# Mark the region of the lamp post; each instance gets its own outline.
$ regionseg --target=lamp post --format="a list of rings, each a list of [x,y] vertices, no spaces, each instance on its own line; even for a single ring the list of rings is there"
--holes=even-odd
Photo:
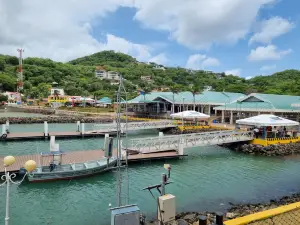
[[[12,179],[16,177],[16,174],[14,173],[9,173],[6,168],[14,164],[16,160],[13,156],[6,156],[3,161],[4,163],[5,170],[5,174],[1,176],[1,180],[5,180],[4,181],[0,186],[4,186],[6,183],[6,208],[5,221],[5,225],[9,225],[9,201],[10,183],[11,183],[19,185],[20,184],[23,182],[28,172],[31,172],[36,169],[36,162],[32,160],[27,161],[24,166],[27,172],[26,173],[22,179],[21,181],[17,182],[13,181]]]
[[[183,99],[183,104],[182,117],[182,124],[184,130],[184,122],[183,118],[184,106],[184,100],[185,98],[183,96],[182,101]]]

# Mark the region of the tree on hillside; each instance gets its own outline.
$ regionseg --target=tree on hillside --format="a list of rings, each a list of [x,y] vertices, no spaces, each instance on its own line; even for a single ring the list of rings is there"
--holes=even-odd
[[[173,100],[172,109],[172,113],[176,112],[175,111],[175,94],[178,94],[181,90],[180,86],[176,84],[176,85],[171,86],[170,90],[173,94]]]
[[[193,108],[194,112],[196,110],[196,106],[195,99],[196,94],[198,94],[202,93],[204,89],[202,85],[198,82],[195,82],[192,86],[189,91],[192,93],[193,97]]]
[[[4,95],[0,95],[0,104],[2,102],[6,102],[8,99],[8,97]]]

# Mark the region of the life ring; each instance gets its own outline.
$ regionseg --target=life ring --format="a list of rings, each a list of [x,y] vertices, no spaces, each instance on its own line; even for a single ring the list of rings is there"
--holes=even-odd
[[[6,139],[7,138],[7,134],[2,134],[1,139]]]

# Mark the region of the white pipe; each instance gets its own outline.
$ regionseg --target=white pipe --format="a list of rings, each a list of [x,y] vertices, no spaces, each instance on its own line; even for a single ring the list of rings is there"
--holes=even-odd
[[[48,137],[49,133],[48,135],[48,125],[47,121],[44,121],[44,133],[45,137]]]
[[[6,125],[4,124],[2,124],[2,135],[6,134],[7,133],[6,130]]]
[[[85,130],[85,123],[81,123],[81,132],[82,136],[84,136]]]

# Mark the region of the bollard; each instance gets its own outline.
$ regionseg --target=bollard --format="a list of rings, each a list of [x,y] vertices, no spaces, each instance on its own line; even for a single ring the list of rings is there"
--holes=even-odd
[[[205,216],[199,216],[199,225],[207,225],[207,217]]]
[[[9,125],[9,120],[7,120],[6,123],[6,132],[9,133],[9,127],[10,123]]]
[[[48,125],[47,121],[44,121],[44,136],[47,137],[48,137]]]
[[[80,121],[77,121],[77,132],[80,132]]]
[[[216,214],[216,225],[223,225],[223,213],[219,212],[217,213]]]
[[[179,156],[180,155],[184,155],[184,149],[183,140],[181,139],[179,140],[178,151]]]
[[[4,124],[2,124],[2,135],[7,134],[6,127],[6,125]]]
[[[82,123],[81,126],[81,134],[83,138],[85,131],[85,123]]]

